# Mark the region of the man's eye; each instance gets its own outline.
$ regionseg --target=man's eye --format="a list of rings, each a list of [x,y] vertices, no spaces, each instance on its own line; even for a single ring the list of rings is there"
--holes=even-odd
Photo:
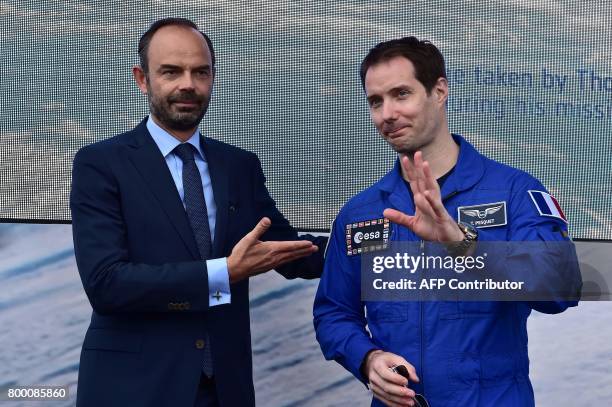
[[[383,103],[379,100],[371,100],[369,103],[370,108],[378,108]]]
[[[176,75],[177,72],[175,71],[170,70],[166,71],[162,71],[162,75],[167,76],[172,76]]]
[[[410,91],[406,90],[407,89],[403,89],[398,92],[398,96],[402,97],[406,97],[406,96],[410,95]]]
[[[202,71],[197,71],[198,76],[205,78],[209,76],[209,71],[207,70],[200,70]]]

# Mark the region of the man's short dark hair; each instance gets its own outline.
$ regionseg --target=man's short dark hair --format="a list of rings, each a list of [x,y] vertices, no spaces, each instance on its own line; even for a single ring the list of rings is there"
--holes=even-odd
[[[198,28],[196,24],[190,20],[185,18],[176,18],[168,17],[170,18],[165,18],[155,21],[141,37],[138,44],[138,53],[141,67],[145,73],[148,73],[148,48],[153,35],[161,28],[165,26],[180,26],[192,28],[198,31],[202,35],[206,42],[210,51],[213,73],[215,66],[215,54],[212,42],[208,36]]]
[[[408,59],[413,64],[415,72],[415,76],[423,85],[429,94],[440,77],[446,78],[445,65],[444,59],[438,48],[430,42],[425,40],[419,40],[415,37],[411,36],[379,43],[375,47],[371,49],[362,62],[360,68],[361,85],[365,90],[365,79],[368,69],[372,66],[399,56]]]

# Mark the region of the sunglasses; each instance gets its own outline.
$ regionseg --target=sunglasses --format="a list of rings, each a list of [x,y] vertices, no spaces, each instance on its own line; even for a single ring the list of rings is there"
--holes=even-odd
[[[429,407],[429,404],[423,395],[417,393],[413,399],[415,403],[415,407]],[[391,370],[396,373],[406,378],[407,379],[409,379],[409,374],[407,368],[403,365],[398,365],[391,367]]]

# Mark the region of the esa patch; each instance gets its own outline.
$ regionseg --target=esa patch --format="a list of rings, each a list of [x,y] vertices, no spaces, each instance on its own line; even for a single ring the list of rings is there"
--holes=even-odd
[[[345,235],[347,247],[347,254],[348,256],[385,249],[388,247],[389,235],[389,220],[385,218],[374,219],[347,224],[345,228]]]
[[[555,198],[551,195],[543,191],[529,190],[528,192],[540,215],[540,216],[544,216],[558,218],[567,224],[567,220],[559,204]]]
[[[484,228],[502,226],[507,225],[507,220],[506,201],[492,203],[458,207],[458,221],[469,224],[476,228]]]

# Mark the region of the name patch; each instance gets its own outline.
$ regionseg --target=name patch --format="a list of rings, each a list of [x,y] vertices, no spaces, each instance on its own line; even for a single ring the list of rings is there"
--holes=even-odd
[[[486,228],[490,227],[503,226],[507,224],[507,220],[506,201],[498,202],[478,205],[466,206],[462,206],[458,208],[458,221],[469,224],[476,228]]]
[[[374,219],[347,224],[345,228],[345,235],[347,247],[347,256],[386,249],[388,247],[389,235],[389,220],[385,218]]]

